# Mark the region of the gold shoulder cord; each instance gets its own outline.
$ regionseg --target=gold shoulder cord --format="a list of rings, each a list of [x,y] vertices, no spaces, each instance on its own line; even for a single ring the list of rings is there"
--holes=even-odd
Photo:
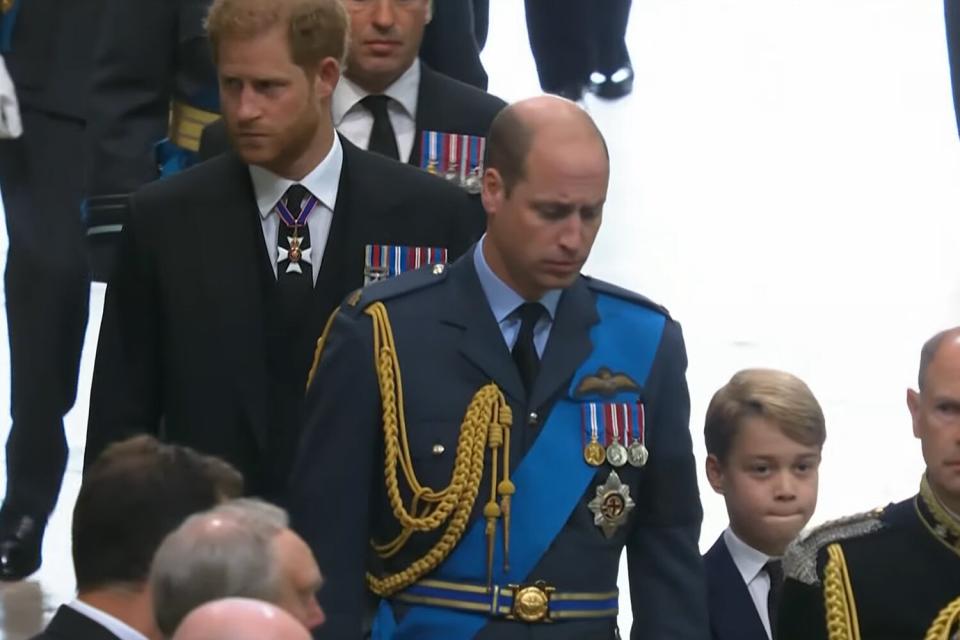
[[[382,303],[376,303],[364,310],[373,320],[374,356],[381,396],[385,454],[384,472],[387,495],[394,515],[402,528],[400,535],[385,544],[370,543],[381,558],[390,558],[402,550],[413,533],[435,531],[447,522],[446,529],[438,543],[404,570],[381,578],[367,573],[367,583],[371,591],[384,598],[408,586],[435,569],[450,553],[464,533],[480,488],[486,449],[491,451],[491,485],[490,498],[483,511],[486,521],[488,585],[491,581],[496,521],[502,516],[504,520],[504,558],[508,563],[510,500],[516,489],[510,480],[509,441],[512,413],[502,393],[494,382],[479,389],[468,406],[460,430],[451,482],[444,490],[436,491],[419,483],[413,467],[405,422],[401,374],[392,331],[386,309]],[[402,502],[398,477],[398,464],[413,496],[409,507]],[[498,462],[502,454],[502,479],[498,482]]]
[[[960,635],[960,598],[957,598],[945,607],[938,615],[935,619],[933,624],[925,635],[925,640],[952,640]]]
[[[827,630],[829,640],[861,640],[856,605],[844,554],[840,545],[835,543],[827,547],[828,559],[824,572],[824,592]]]

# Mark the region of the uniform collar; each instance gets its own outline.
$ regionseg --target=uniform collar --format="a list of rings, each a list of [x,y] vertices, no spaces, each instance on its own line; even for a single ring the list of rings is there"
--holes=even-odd
[[[343,149],[338,134],[334,133],[332,147],[323,160],[299,182],[330,211],[334,211],[338,193],[340,177],[343,164]],[[249,169],[259,212],[263,218],[269,216],[288,188],[296,182],[277,175],[262,167],[250,165]]]
[[[498,323],[502,323],[519,306],[527,301],[495,274],[485,259],[483,252],[483,246],[486,238],[486,233],[476,245],[474,252],[474,265],[482,288],[492,311]],[[562,290],[556,289],[547,292],[539,301],[546,309],[551,319],[555,318],[558,305]]]
[[[764,569],[765,565],[773,558],[749,545],[742,540],[728,527],[723,534],[724,539],[731,557],[745,584],[748,585],[756,579]]]
[[[960,520],[946,508],[935,494],[929,484],[925,474],[921,481],[920,492],[915,502],[917,514],[928,530],[944,544],[960,555]]]
[[[421,63],[417,58],[402,75],[382,93],[391,98],[401,105],[411,119],[416,119],[421,73]],[[338,127],[348,112],[356,108],[362,109],[361,100],[371,94],[343,75],[338,83],[333,95],[332,110],[334,125]]]

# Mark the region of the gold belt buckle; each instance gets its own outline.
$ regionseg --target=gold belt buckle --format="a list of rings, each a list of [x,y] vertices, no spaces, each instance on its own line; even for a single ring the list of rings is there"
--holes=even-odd
[[[516,619],[527,623],[550,622],[549,615],[549,607],[551,595],[556,589],[548,586],[544,581],[538,581],[532,585],[508,585],[513,594],[513,604],[511,612],[506,619]]]

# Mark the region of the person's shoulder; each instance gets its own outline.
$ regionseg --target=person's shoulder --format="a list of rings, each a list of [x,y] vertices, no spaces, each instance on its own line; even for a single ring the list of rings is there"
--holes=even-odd
[[[874,543],[891,530],[889,511],[898,509],[899,505],[884,507],[828,521],[795,540],[787,549],[783,559],[784,576],[808,585],[820,584],[820,569],[833,549]]]
[[[662,315],[667,319],[671,319],[669,311],[663,306],[655,302],[646,296],[600,279],[584,275],[583,278],[587,286],[595,295],[626,303]]]
[[[444,264],[432,264],[380,281],[374,282],[349,294],[341,306],[341,312],[351,316],[359,315],[376,303],[382,303],[386,304],[399,299],[414,295],[429,295],[439,285],[443,284],[447,278],[449,267]]]
[[[441,87],[443,92],[442,97],[448,99],[454,99],[478,109],[482,109],[494,115],[508,105],[504,100],[484,90],[434,70],[424,67],[424,74],[431,74],[438,87]]]
[[[133,196],[138,202],[168,199],[220,191],[231,188],[230,182],[237,180],[238,168],[244,165],[231,154],[223,154],[185,169],[173,175],[149,182],[138,189]]]

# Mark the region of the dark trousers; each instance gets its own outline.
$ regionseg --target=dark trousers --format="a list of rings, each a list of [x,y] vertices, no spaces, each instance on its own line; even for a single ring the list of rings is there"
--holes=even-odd
[[[3,198],[9,244],[5,274],[5,289],[11,361],[11,406],[12,428],[6,444],[7,482],[4,509],[46,518],[56,504],[67,459],[67,447],[62,420],[76,398],[79,364],[88,313],[89,279],[80,215],[84,168],[80,160],[84,146],[84,127],[81,121],[23,107],[24,135],[17,140],[0,140],[0,192]]]
[[[525,0],[526,16],[529,41],[536,64],[541,86],[545,91],[551,92],[586,82],[593,71],[609,74],[626,64],[628,57],[625,36],[632,0]]]
[[[433,17],[425,30],[420,50],[420,58],[434,70],[482,89],[487,90],[488,78],[480,58],[480,53],[486,41],[489,9],[488,0],[440,0],[433,3]]]

